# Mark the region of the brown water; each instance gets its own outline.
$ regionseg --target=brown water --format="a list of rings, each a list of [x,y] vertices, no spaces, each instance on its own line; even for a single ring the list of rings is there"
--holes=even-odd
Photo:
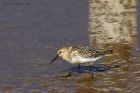
[[[15,1],[14,3],[9,1],[1,0],[0,3],[0,93],[140,93],[140,48],[139,37],[133,37],[138,40],[133,42],[136,44],[110,44],[104,47],[111,47],[115,50],[115,54],[111,56],[106,57],[100,61],[106,65],[110,65],[121,64],[121,66],[115,68],[98,71],[91,77],[90,73],[83,72],[79,73],[77,71],[73,72],[71,76],[66,78],[62,77],[63,74],[68,72],[72,70],[71,67],[75,69],[76,65],[73,65],[63,61],[64,60],[58,60],[53,64],[48,66],[48,62],[55,56],[57,49],[63,46],[67,45],[89,45],[89,34],[87,29],[88,27],[88,2],[85,0],[78,1],[74,0],[60,0],[58,3],[58,0],[48,0],[44,1],[36,0],[32,1],[20,2]]]

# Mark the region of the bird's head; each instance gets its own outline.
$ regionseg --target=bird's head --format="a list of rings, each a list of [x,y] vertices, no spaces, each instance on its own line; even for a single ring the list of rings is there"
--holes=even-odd
[[[57,54],[56,57],[49,63],[53,63],[57,58],[59,58],[65,59],[65,56],[67,56],[70,48],[68,47],[64,47],[60,48],[57,52]]]

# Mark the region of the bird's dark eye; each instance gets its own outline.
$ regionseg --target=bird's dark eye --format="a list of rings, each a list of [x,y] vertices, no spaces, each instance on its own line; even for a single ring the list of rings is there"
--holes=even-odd
[[[59,51],[59,55],[60,54],[63,52]]]

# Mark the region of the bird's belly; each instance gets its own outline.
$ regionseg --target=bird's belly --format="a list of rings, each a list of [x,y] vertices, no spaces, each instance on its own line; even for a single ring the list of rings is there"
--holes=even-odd
[[[100,56],[101,57],[97,57],[93,58],[95,57],[89,58],[82,57],[80,56],[75,56],[77,57],[73,57],[71,61],[71,63],[83,63],[92,62],[96,61],[102,57]]]

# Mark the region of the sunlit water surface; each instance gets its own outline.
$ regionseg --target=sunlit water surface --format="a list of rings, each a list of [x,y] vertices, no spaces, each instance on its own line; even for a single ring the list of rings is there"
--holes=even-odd
[[[87,19],[88,21],[87,13],[83,12],[83,10],[87,10],[87,6],[83,7],[87,2],[83,1],[80,7],[79,2],[75,3],[69,2],[60,3],[49,0],[42,2],[39,1],[23,3],[20,5],[11,5],[7,3],[2,0],[1,7],[3,8],[0,15],[1,19],[0,36],[0,93],[140,93],[140,43],[130,44],[110,44],[103,47],[110,47],[115,50],[115,54],[106,57],[100,60],[103,66],[99,67],[95,67],[91,72],[94,73],[92,78],[91,74],[86,71],[86,67],[81,66],[81,72],[76,71],[76,66],[63,61],[59,59],[54,64],[48,65],[49,62],[56,54],[57,49],[63,46],[76,45],[89,45],[89,37],[87,29],[88,27]],[[65,73],[70,72],[68,71],[73,71],[72,75],[66,78],[62,77]],[[116,65],[119,64],[122,66],[111,68],[107,67],[110,66]],[[66,8],[66,6],[70,7],[72,8]],[[74,11],[72,10],[77,9]],[[70,6],[73,5],[73,7]]]

